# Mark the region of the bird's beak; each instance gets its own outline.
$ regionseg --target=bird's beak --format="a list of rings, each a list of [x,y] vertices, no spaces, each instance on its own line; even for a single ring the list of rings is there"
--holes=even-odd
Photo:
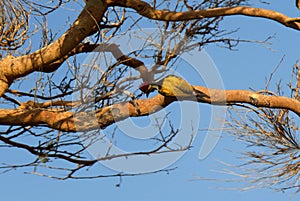
[[[146,92],[146,96],[148,99],[148,97],[150,93],[151,92]]]

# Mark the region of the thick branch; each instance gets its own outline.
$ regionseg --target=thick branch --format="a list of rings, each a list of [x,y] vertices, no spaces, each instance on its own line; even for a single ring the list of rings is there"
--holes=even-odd
[[[296,20],[276,11],[259,8],[246,7],[242,6],[234,7],[219,8],[215,8],[204,10],[198,10],[182,12],[175,12],[163,10],[158,10],[152,7],[148,3],[138,0],[123,0],[117,1],[107,0],[108,4],[131,8],[137,11],[141,15],[150,19],[168,21],[185,21],[187,20],[198,19],[216,17],[224,16],[237,15],[242,15],[254,17],[260,17],[270,19],[278,22],[288,27],[298,30],[300,30],[300,23]]]
[[[75,114],[69,111],[63,111],[47,110],[43,108],[28,108],[24,107],[16,109],[0,109],[0,125],[7,125],[46,126],[58,130],[72,132],[94,130],[92,129],[104,128],[116,122],[131,117],[144,116],[158,111],[164,108],[174,101],[177,100],[159,95],[149,99],[135,100],[135,104],[132,102],[128,102],[120,103],[100,109],[94,113],[83,112]],[[279,96],[269,96],[245,90],[225,90],[210,89],[196,85],[194,88],[208,95],[211,98],[204,97],[201,102],[216,105],[230,105],[240,103],[246,103],[258,107],[277,108],[286,109],[294,112],[300,117],[300,102],[295,99]]]
[[[300,117],[300,102],[295,99],[282,96],[270,96],[258,93],[245,90],[224,90],[226,91],[215,89],[210,89],[205,87],[199,86],[195,86],[195,90],[196,89],[210,96],[211,98],[204,97],[203,99],[205,103],[210,103],[214,105],[225,105],[223,104],[230,105],[240,103],[246,103],[258,107],[274,108],[287,109],[294,112]],[[225,93],[226,100],[223,99]]]
[[[166,107],[172,100],[166,99],[162,96],[159,95],[149,100],[136,100],[136,104],[140,107],[138,112],[136,108],[132,102],[119,103],[112,106],[105,107],[99,110],[94,113],[85,112],[75,113],[68,111],[63,111],[47,110],[43,108],[33,108],[30,106],[26,107],[25,104],[21,107],[17,109],[0,109],[0,125],[6,125],[37,126],[46,126],[54,129],[63,131],[72,132],[92,130],[100,128],[104,128],[112,124],[116,121],[122,120],[131,116],[143,116],[152,113],[156,112],[162,108]]]

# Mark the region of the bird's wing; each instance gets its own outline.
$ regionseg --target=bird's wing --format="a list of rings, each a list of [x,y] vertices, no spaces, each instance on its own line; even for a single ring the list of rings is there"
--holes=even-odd
[[[194,95],[193,94],[193,89],[192,87],[187,81],[180,77],[174,75],[170,75],[166,77],[163,80],[161,91],[161,93],[166,95],[169,96],[185,97]]]
[[[181,91],[187,96],[189,96],[193,95],[193,88],[191,84],[182,78],[179,78],[178,80],[178,84],[176,85],[179,89]]]

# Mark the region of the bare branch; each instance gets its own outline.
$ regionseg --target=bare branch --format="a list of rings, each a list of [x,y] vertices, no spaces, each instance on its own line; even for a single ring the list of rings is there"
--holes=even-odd
[[[0,73],[0,78],[2,82],[4,82],[3,86],[0,85],[1,89],[0,94],[1,95],[5,92],[10,84],[16,79],[27,75],[35,71],[37,71],[50,64],[60,59],[69,53],[73,49],[86,37],[90,35],[96,31],[98,27],[98,23],[102,20],[102,17],[107,7],[103,4],[101,0],[89,0],[85,7],[73,24],[66,33],[62,35],[59,39],[47,46],[31,54],[14,58],[10,57],[6,57],[1,60],[0,64],[2,67]]]
[[[23,45],[30,36],[28,33],[29,32],[29,28],[28,21],[30,13],[24,9],[23,4],[19,1],[11,1],[10,0],[6,1],[0,2],[0,50],[15,50]]]
[[[213,8],[205,10],[197,10],[182,12],[175,12],[163,10],[158,10],[152,7],[147,3],[143,1],[137,0],[123,0],[118,2],[112,1],[106,1],[111,5],[126,7],[131,8],[137,11],[141,15],[150,19],[156,20],[171,21],[184,21],[188,20],[208,18],[224,16],[239,15],[243,15],[253,17],[258,17],[270,19],[278,22],[282,24],[287,27],[294,28],[292,29],[300,30],[300,24],[296,18],[291,18],[281,13],[275,11],[259,8],[246,7],[242,6],[222,8]]]

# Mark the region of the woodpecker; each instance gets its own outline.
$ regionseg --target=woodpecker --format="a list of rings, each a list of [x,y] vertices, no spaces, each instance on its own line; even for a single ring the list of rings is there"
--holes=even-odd
[[[152,92],[156,90],[163,96],[181,98],[196,97],[199,102],[203,97],[208,97],[207,95],[194,89],[192,85],[182,78],[174,75],[169,75],[157,82],[150,83],[146,82],[142,83],[139,87],[140,90],[145,93],[147,97]]]

